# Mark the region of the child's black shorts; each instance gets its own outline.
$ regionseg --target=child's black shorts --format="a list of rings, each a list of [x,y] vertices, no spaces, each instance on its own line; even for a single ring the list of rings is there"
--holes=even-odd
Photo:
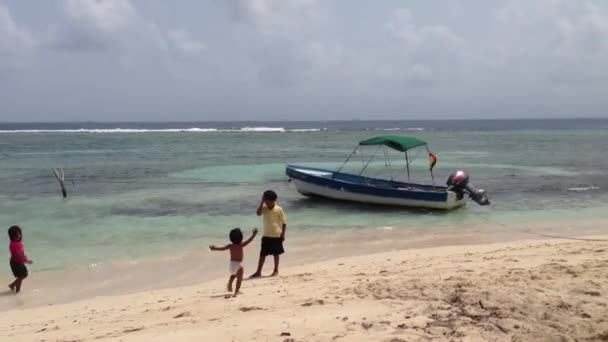
[[[275,255],[279,255],[284,253],[283,242],[282,238],[266,237],[262,237],[260,255],[262,256]]]
[[[16,263],[12,261],[11,260],[10,265],[13,275],[17,278],[24,278],[28,276],[28,272],[27,268],[25,264],[17,263]]]

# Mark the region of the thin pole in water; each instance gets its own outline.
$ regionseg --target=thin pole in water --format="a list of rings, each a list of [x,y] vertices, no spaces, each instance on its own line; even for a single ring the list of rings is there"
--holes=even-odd
[[[64,178],[64,173],[62,168],[58,170],[57,169],[53,169],[53,173],[58,181],[59,181],[62,192],[63,198],[67,198],[67,192],[65,187]]]

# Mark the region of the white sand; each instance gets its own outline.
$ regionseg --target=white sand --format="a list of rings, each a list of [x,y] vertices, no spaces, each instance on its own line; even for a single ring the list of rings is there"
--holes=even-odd
[[[608,341],[608,242],[551,240],[545,241],[536,240],[472,246],[459,246],[399,251],[333,260],[285,269],[280,277],[243,282],[243,296],[224,299],[224,279],[193,286],[151,291],[129,295],[100,297],[72,303],[0,312],[0,341],[11,341],[313,341]]]

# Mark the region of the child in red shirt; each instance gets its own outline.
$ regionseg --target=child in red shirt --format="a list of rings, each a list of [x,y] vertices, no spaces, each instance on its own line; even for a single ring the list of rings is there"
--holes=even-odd
[[[22,229],[16,225],[9,228],[8,233],[10,241],[9,248],[11,254],[10,265],[12,272],[16,279],[13,283],[9,284],[9,288],[19,294],[23,280],[28,277],[28,271],[25,264],[31,264],[34,262],[28,259],[24,251],[24,246],[22,240]]]

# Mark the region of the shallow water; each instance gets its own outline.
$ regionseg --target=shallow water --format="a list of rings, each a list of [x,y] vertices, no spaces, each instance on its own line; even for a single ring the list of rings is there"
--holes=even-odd
[[[152,256],[179,256],[193,249],[224,241],[230,228],[238,226],[248,229],[261,223],[254,213],[262,191],[275,189],[288,216],[290,237],[331,236],[338,231],[360,231],[377,229],[408,230],[502,226],[506,224],[534,224],[550,221],[600,219],[605,217],[608,194],[608,160],[604,157],[608,143],[608,120],[579,120],[531,121],[498,121],[256,123],[52,124],[0,125],[0,223],[7,228],[14,223],[23,226],[26,250],[36,262],[33,271],[52,270]],[[358,141],[379,134],[407,134],[426,140],[440,160],[434,170],[435,183],[443,183],[454,170],[464,169],[470,173],[473,184],[488,191],[493,205],[484,208],[471,203],[462,209],[447,213],[434,211],[381,208],[306,198],[297,193],[284,174],[285,163],[297,163],[334,169],[340,166]],[[402,155],[391,153],[390,171],[386,170],[383,150],[366,171],[367,175],[404,179],[406,174]],[[426,150],[413,151],[412,180],[430,183]],[[70,196],[64,201],[50,169],[64,167]],[[353,172],[363,165],[359,154],[345,168]],[[363,150],[363,157],[370,157],[375,148]]]

